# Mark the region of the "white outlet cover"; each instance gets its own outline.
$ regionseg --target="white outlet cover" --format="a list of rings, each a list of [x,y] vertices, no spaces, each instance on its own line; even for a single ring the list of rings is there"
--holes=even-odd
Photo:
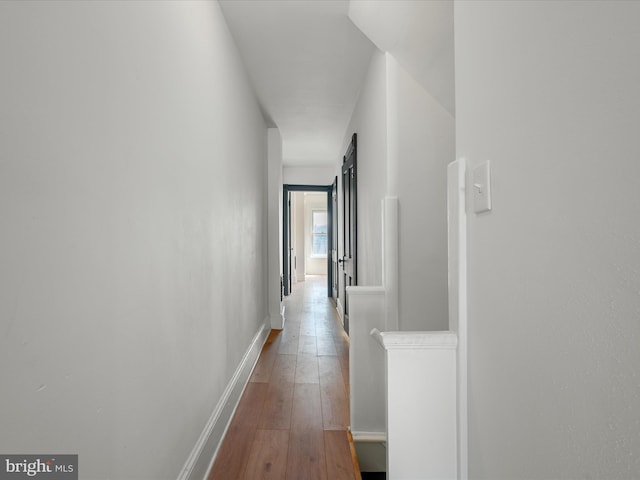
[[[490,162],[488,161],[473,169],[472,176],[473,202],[475,213],[480,213],[490,211],[492,210],[491,195],[490,168]]]

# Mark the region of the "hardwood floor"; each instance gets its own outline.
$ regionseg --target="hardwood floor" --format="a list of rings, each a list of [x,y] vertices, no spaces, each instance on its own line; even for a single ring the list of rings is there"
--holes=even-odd
[[[360,480],[360,474],[355,467],[347,431],[349,419],[348,400],[349,379],[348,372],[349,343],[334,309],[327,296],[326,277],[307,277],[307,281],[294,284],[293,294],[285,298],[285,328],[281,331],[272,331],[265,345],[208,477],[209,480],[245,480],[268,479],[299,480]]]

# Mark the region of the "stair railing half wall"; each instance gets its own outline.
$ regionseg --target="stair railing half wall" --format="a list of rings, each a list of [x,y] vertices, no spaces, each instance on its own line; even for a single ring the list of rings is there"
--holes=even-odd
[[[347,294],[351,312],[350,359],[351,429],[355,442],[386,442],[387,474],[390,480],[419,479],[467,479],[467,282],[466,207],[465,203],[466,163],[462,158],[449,164],[447,172],[448,257],[449,331],[440,332],[398,332],[396,283],[397,275],[397,197],[383,199],[384,276],[385,285],[377,287],[348,287]]]

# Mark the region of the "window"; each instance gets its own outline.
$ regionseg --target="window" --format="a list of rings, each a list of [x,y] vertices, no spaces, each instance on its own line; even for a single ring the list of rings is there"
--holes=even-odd
[[[312,256],[327,256],[327,211],[313,210],[312,213]]]

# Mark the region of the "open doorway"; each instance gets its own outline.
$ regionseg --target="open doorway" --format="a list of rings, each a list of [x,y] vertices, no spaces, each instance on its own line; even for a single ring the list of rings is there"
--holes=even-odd
[[[328,229],[327,219],[328,213],[325,192],[292,192],[290,215],[291,230],[292,272],[292,284],[305,281],[308,276],[326,276],[328,273],[327,256],[329,252],[327,239]]]
[[[298,185],[284,184],[283,189],[283,292],[285,296],[289,295],[297,282],[303,281],[306,275],[326,275],[327,281],[327,296],[332,297],[335,275],[333,264],[336,260],[334,231],[334,185],[321,186],[315,185]]]

